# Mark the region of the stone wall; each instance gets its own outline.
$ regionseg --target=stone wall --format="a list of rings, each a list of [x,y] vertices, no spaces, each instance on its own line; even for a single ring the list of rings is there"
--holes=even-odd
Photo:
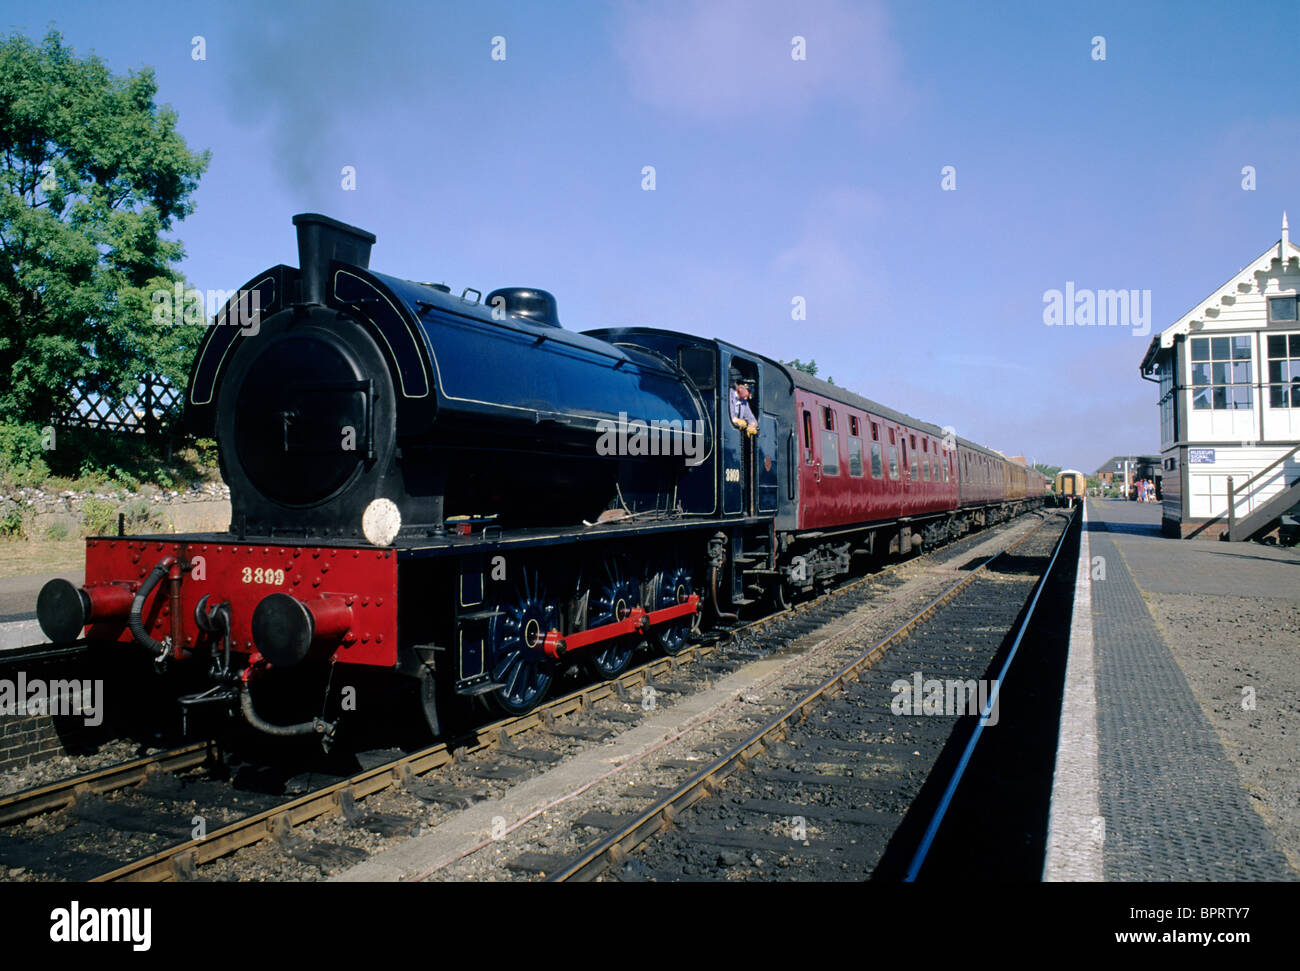
[[[0,498],[0,522],[16,512],[21,516],[24,534],[34,539],[56,536],[74,538],[87,533],[88,523],[99,523],[96,533],[116,533],[118,514],[126,515],[125,529],[129,532],[148,533],[156,532],[171,533],[224,531],[229,528],[231,513],[228,488],[223,484],[215,483],[184,490],[153,490],[87,493],[62,492],[50,493],[35,489],[21,489]]]

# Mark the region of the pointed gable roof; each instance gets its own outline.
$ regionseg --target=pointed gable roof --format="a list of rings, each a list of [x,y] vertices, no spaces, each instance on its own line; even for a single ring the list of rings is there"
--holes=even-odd
[[[1235,301],[1239,293],[1253,290],[1257,285],[1257,275],[1281,274],[1291,263],[1300,266],[1300,247],[1290,240],[1286,212],[1282,218],[1282,233],[1281,238],[1177,320],[1153,337],[1141,364],[1142,371],[1146,373],[1160,349],[1172,347],[1177,336],[1187,336],[1192,329],[1192,325],[1216,317],[1225,303]]]

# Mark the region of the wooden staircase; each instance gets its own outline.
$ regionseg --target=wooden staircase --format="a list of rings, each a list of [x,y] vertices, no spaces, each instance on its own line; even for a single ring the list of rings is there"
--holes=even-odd
[[[1225,537],[1230,541],[1237,542],[1245,541],[1273,526],[1289,510],[1300,504],[1300,475],[1288,482],[1285,464],[1300,452],[1298,445],[1239,486],[1235,486],[1232,476],[1228,480],[1228,507],[1229,527]],[[1265,478],[1270,477],[1279,466],[1283,467],[1280,473],[1283,481],[1283,489],[1243,516],[1239,518],[1236,512],[1238,499],[1249,500]]]

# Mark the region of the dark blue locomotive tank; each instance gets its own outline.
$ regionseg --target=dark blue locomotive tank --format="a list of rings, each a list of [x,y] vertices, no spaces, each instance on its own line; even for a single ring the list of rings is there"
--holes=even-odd
[[[444,286],[400,280],[368,269],[373,235],[322,215],[296,215],[300,269],[278,265],[253,278],[224,308],[204,338],[190,378],[187,400],[191,428],[222,443],[221,470],[231,489],[233,529],[242,534],[360,537],[367,512],[381,507],[407,537],[438,532],[450,516],[493,517],[504,526],[573,524],[610,508],[671,508],[682,473],[708,456],[712,434],[701,395],[673,362],[646,348],[610,343],[560,327],[553,297],[544,291],[515,288],[494,291],[480,303],[476,290],[453,296]]]

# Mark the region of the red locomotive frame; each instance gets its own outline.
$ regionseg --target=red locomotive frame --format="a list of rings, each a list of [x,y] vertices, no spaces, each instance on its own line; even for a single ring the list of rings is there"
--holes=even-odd
[[[206,594],[210,603],[230,602],[231,651],[259,659],[251,627],[253,611],[267,595],[278,593],[296,597],[312,612],[318,639],[335,641],[337,661],[392,668],[397,662],[397,556],[393,549],[274,545],[228,541],[193,540],[165,541],[125,538],[92,538],[87,541],[85,590],[93,605],[86,633],[92,640],[133,642],[126,615],[130,602],[154,567],[171,558],[168,579],[159,584],[144,607],[143,621],[146,631],[157,641],[169,643],[173,658],[182,659],[207,636],[196,621],[195,613]]]

